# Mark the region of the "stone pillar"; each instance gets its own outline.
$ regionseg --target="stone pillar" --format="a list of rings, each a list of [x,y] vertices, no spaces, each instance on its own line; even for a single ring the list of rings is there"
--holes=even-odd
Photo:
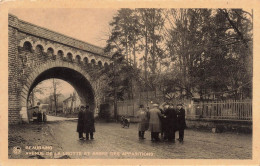
[[[23,123],[29,123],[29,121],[27,111],[27,106],[22,106],[20,112],[20,116]]]
[[[19,70],[18,61],[19,61],[18,54],[18,29],[17,31],[18,23],[18,18],[14,16],[10,15],[9,14],[8,25],[8,75],[8,123],[11,124],[16,124],[20,122],[21,122],[20,116],[19,113],[21,107],[20,104],[20,83],[18,79],[19,78],[21,73]]]

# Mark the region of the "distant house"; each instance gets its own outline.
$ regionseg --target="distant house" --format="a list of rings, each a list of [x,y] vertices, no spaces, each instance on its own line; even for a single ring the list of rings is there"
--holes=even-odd
[[[74,93],[69,96],[69,97],[64,100],[63,101],[63,113],[72,113],[77,112],[81,103],[79,98],[77,94],[77,93],[74,92]]]

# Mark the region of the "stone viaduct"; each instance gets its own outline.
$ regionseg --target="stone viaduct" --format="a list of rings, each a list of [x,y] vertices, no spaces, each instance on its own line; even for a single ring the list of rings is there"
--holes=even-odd
[[[8,16],[8,112],[9,124],[14,124],[22,122],[28,122],[27,107],[27,101],[30,93],[37,84],[44,80],[52,78],[58,78],[68,82],[75,88],[80,97],[82,104],[89,104],[91,108],[95,108],[98,99],[94,96],[97,90],[93,89],[93,81],[89,71],[102,69],[110,66],[112,62],[110,56],[104,55],[104,49],[90,44],[38,26],[32,24],[19,19],[15,16],[10,14]]]

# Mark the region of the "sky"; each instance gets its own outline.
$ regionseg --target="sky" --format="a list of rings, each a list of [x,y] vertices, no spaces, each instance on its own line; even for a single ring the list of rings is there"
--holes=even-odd
[[[9,13],[16,15],[18,18],[36,25],[44,27],[49,29],[66,35],[101,47],[105,47],[109,32],[109,24],[113,17],[116,13],[118,9],[98,9],[100,8],[95,9],[91,8],[87,9],[66,9],[68,8],[60,9],[49,9],[51,8],[46,9],[42,8],[36,9],[26,9],[19,8],[15,9],[10,9]]]
[[[49,79],[47,80],[41,81],[43,82],[39,84],[34,88],[38,88],[43,89],[43,94],[37,93],[35,94],[37,99],[45,99],[43,98],[50,96],[48,95],[53,94],[53,79]],[[68,97],[74,92],[74,88],[67,82],[64,81],[60,79],[55,79],[56,82],[60,82],[58,87],[57,88],[57,93],[60,93],[64,95],[64,97]]]
[[[36,9],[24,9],[21,8],[17,9],[12,9],[8,12],[15,15],[20,19],[31,23],[63,34],[101,47],[105,47],[109,32],[109,22],[112,21],[113,16],[117,13],[117,9],[46,9],[42,8]],[[61,93],[67,95],[73,93],[74,89],[70,84],[64,81],[60,80],[61,82],[60,87]],[[47,80],[42,83],[39,87],[50,87],[52,84],[52,80]],[[46,91],[44,95],[39,95],[38,98],[42,98],[47,97],[50,93],[50,89]]]

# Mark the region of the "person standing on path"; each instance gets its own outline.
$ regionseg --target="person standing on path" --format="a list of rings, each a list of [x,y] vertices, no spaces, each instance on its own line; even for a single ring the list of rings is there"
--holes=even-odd
[[[185,113],[185,109],[184,111],[183,106],[182,104],[178,104],[177,107],[177,115],[178,125],[179,135],[179,139],[177,139],[181,142],[183,142],[184,136],[184,129],[186,128]]]
[[[137,116],[139,122],[138,127],[138,131],[139,139],[145,139],[144,136],[145,132],[148,128],[148,118],[147,111],[145,110],[143,105],[140,105],[139,110]]]
[[[89,140],[89,135],[90,137],[90,139],[94,139],[93,134],[95,132],[94,119],[94,114],[92,110],[91,111],[88,105],[86,106],[85,121],[84,130],[86,134],[86,140]]]
[[[175,133],[177,129],[178,125],[177,114],[173,106],[172,105],[168,105],[168,107],[167,105],[165,110],[166,122],[167,126],[166,128],[167,138],[169,142],[175,142]]]
[[[169,104],[168,104],[166,102],[162,103],[159,107],[159,109],[164,116],[160,117],[161,123],[161,138],[165,140],[167,139],[167,130],[166,132],[167,128],[167,123],[165,114],[165,110],[168,108]]]
[[[78,114],[78,118],[77,129],[78,135],[79,133],[79,138],[80,140],[84,140],[83,134],[84,130],[85,116],[85,107],[83,106],[81,106]]]
[[[161,124],[160,117],[162,117],[163,116],[161,112],[158,107],[159,107],[158,104],[153,104],[153,108],[151,109],[150,110],[148,115],[149,119],[149,129],[151,132],[151,140],[154,141],[160,141],[159,136],[160,131],[161,133]]]

